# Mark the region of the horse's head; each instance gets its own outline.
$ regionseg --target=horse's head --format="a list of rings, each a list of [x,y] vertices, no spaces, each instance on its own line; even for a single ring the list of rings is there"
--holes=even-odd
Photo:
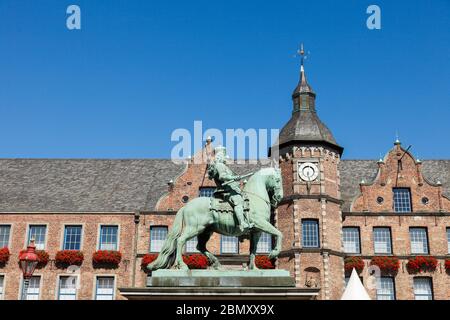
[[[269,194],[270,200],[272,207],[276,208],[278,204],[281,200],[283,197],[283,189],[281,172],[279,168],[270,168],[271,174],[267,174],[266,184],[266,188]]]

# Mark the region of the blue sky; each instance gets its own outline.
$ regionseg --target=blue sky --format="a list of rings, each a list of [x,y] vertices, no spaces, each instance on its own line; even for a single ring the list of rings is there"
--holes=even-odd
[[[292,107],[291,93],[298,79],[299,60],[293,57],[301,41],[311,53],[306,63],[308,79],[317,94],[317,108],[319,115],[332,131],[339,144],[344,147],[344,158],[376,159],[391,147],[397,131],[404,145],[412,144],[412,152],[421,158],[450,158],[450,1],[371,1],[357,0],[335,1],[251,1],[219,0],[171,1],[80,0],[32,1],[0,0],[0,157],[105,158],[168,158],[175,143],[170,141],[171,132],[177,128],[192,129],[194,120],[202,120],[204,128],[281,128],[289,119]],[[81,7],[82,30],[71,31],[66,28],[66,9],[72,3]],[[371,4],[380,5],[382,13],[382,30],[366,29],[366,8]]]

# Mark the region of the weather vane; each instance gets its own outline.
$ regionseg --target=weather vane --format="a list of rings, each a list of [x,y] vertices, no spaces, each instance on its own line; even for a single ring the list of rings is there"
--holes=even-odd
[[[304,64],[304,60],[308,57],[310,52],[308,51],[306,54],[304,49],[303,42],[302,44],[301,42],[300,47],[297,51],[297,52],[296,56],[300,56],[301,58],[301,66],[305,65]]]

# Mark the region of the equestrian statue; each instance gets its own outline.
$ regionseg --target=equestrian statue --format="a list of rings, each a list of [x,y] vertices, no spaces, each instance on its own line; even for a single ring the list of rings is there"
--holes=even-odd
[[[280,253],[282,241],[282,233],[270,223],[271,210],[276,207],[283,197],[282,177],[279,169],[271,167],[261,169],[254,173],[241,176],[235,174],[226,164],[226,148],[218,146],[214,150],[215,157],[213,161],[209,163],[207,168],[208,178],[214,180],[217,186],[213,197],[199,197],[190,201],[178,211],[171,229],[156,260],[146,267],[151,270],[175,268],[187,270],[188,266],[183,262],[182,255],[185,244],[189,239],[197,237],[197,250],[208,258],[210,266],[215,269],[222,269],[219,260],[212,253],[207,250],[206,245],[211,236],[214,232],[229,236],[246,237],[250,238],[250,258],[249,269],[256,269],[255,260],[257,245],[262,232],[267,233],[275,237],[275,245],[269,255],[271,259],[276,258]],[[239,181],[249,177],[242,191]]]

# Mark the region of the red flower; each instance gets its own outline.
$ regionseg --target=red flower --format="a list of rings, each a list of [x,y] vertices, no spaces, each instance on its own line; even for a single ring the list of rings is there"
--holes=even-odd
[[[361,273],[364,268],[364,262],[362,258],[361,257],[353,256],[354,257],[349,257],[345,258],[344,263],[345,261],[345,272],[349,273],[350,272],[351,272],[354,267],[358,273]]]
[[[370,265],[374,265],[378,266],[383,273],[387,274],[396,275],[400,267],[400,262],[398,258],[397,257],[381,256],[377,256],[372,258]]]
[[[72,265],[76,265],[80,266],[84,260],[84,256],[82,252],[78,250],[60,250],[62,251],[58,251],[55,257],[56,263],[59,267],[64,267],[62,268]]]
[[[436,270],[437,266],[437,259],[433,257],[419,256],[412,258],[409,259],[407,264],[406,266],[408,270],[409,273],[430,272],[434,272]]]
[[[122,256],[121,252],[117,251],[103,250],[99,250],[95,252],[94,253],[92,258],[93,260],[94,267],[117,267],[121,261],[122,257]]]
[[[208,265],[208,259],[202,254],[192,254],[190,255],[183,255],[183,261],[188,265],[189,269],[206,269]]]
[[[38,263],[36,267],[37,268],[39,269],[45,267],[47,264],[49,260],[49,254],[44,250],[36,250],[35,252],[38,257]],[[19,256],[24,253],[27,252],[27,249],[25,249],[20,251]]]
[[[264,255],[257,255],[255,258],[255,263],[257,268],[264,269],[274,269],[275,267],[273,260],[269,259],[268,256]]]
[[[142,270],[147,271],[147,265],[148,265],[153,262],[153,261],[157,259],[158,255],[159,254],[145,254],[142,259],[141,264],[141,266]]]
[[[192,254],[190,255],[183,255],[183,261],[188,265],[189,269],[206,269],[209,263],[208,264],[208,260],[205,255],[199,254]],[[147,266],[155,260],[157,259],[158,255],[156,254],[147,254],[145,255],[144,255],[141,262],[141,266],[142,270],[147,271]]]
[[[450,272],[450,259],[446,259],[445,262],[445,268],[447,272]]]
[[[4,266],[8,261],[10,256],[10,253],[8,247],[2,247],[4,248],[0,248],[0,266]]]

